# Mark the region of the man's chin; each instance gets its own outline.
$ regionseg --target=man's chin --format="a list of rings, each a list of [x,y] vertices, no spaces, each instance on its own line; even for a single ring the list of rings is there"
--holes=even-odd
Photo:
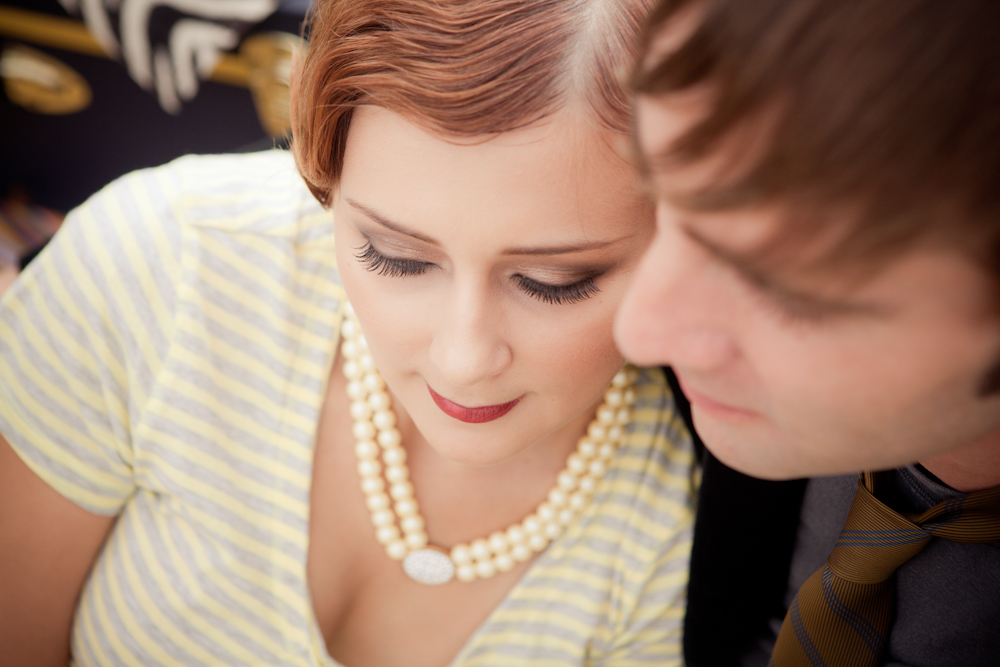
[[[709,418],[701,418],[695,413],[694,417],[695,427],[702,441],[715,458],[734,470],[756,478],[777,481],[796,479],[818,474],[810,471],[811,466],[797,456],[789,456],[787,448],[781,447],[779,435],[753,432],[761,429],[744,424],[738,427]]]

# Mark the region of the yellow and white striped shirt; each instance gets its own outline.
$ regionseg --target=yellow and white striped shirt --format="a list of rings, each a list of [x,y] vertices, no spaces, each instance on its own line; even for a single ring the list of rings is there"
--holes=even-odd
[[[316,428],[334,355],[344,294],[337,274],[331,216],[310,197],[287,152],[270,151],[251,155],[189,157],[117,180],[72,213],[55,239],[0,302],[0,430],[25,462],[58,492],[89,511],[118,518],[83,590],[71,638],[74,664],[81,666],[333,666],[313,615],[305,577],[312,456]],[[633,423],[593,501],[578,521],[543,553],[451,663],[455,666],[681,665],[681,635],[694,505],[692,444],[659,369],[641,372]]]

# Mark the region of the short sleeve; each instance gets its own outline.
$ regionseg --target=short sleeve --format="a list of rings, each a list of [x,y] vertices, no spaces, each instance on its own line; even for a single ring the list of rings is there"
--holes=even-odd
[[[138,419],[169,336],[177,242],[168,227],[167,175],[154,169],[120,178],[72,212],[47,248],[29,266],[0,301],[0,432],[28,466],[62,495],[87,510],[104,515],[115,515],[133,492],[132,424]]]

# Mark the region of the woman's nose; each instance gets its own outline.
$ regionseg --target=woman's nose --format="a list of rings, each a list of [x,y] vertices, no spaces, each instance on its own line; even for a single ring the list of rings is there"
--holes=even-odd
[[[662,225],[632,279],[616,318],[615,338],[625,357],[640,365],[667,365],[694,370],[708,370],[720,367],[737,356],[737,347],[732,332],[732,309],[705,252],[682,234]]]
[[[499,375],[508,368],[512,360],[512,350],[504,334],[503,313],[486,289],[475,289],[462,292],[440,316],[430,351],[430,359],[440,372],[445,380],[457,387],[469,387]]]

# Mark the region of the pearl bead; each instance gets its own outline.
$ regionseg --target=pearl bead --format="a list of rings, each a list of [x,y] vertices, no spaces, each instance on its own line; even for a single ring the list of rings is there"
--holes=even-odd
[[[464,544],[458,544],[451,549],[450,557],[455,564],[460,566],[471,563],[472,557],[468,546]]]
[[[341,334],[346,339],[353,339],[359,334],[359,328],[355,320],[346,317],[341,324]]]
[[[474,566],[475,570],[477,576],[484,579],[490,578],[496,574],[496,569],[491,560],[478,561]]]
[[[509,545],[504,532],[498,531],[491,534],[488,539],[489,547],[491,552],[498,555],[508,552]]]
[[[567,508],[561,510],[558,514],[557,519],[558,523],[562,526],[568,526],[572,522],[575,517],[576,513],[574,510]]]
[[[605,397],[604,399],[606,404],[611,407],[618,407],[624,405],[624,394],[622,390],[616,387],[608,389],[605,393]]]
[[[424,519],[418,515],[403,518],[400,522],[400,526],[405,533],[413,533],[423,531],[425,527]]]
[[[385,387],[384,381],[378,373],[374,372],[369,372],[364,374],[363,378],[363,382],[367,390],[372,393],[382,391]],[[359,365],[359,373],[361,370],[360,363]]]
[[[568,496],[565,491],[559,488],[552,488],[548,495],[548,502],[555,508],[560,508],[566,505],[568,501]]]
[[[615,424],[607,428],[607,436],[608,440],[613,442],[617,442],[621,440],[624,434],[623,428],[619,425]]]
[[[368,350],[369,346],[368,345],[367,340],[363,333],[360,333],[359,329],[359,335],[355,339],[361,349]]]
[[[362,369],[365,373],[369,373],[376,369],[375,368],[373,359],[370,354],[365,353],[361,355],[359,349],[359,355],[358,362]]]
[[[428,537],[426,533],[422,532],[415,532],[413,533],[407,533],[405,537],[405,541],[408,547],[412,550],[420,549],[428,545]]]
[[[532,554],[531,548],[526,544],[523,543],[514,545],[510,553],[513,559],[518,562],[523,562],[528,560]]]
[[[569,492],[574,490],[578,483],[577,475],[567,471],[561,471],[557,477],[557,484],[560,489]]]
[[[588,499],[587,495],[578,491],[570,495],[569,502],[569,507],[573,510],[578,511],[586,506]]]
[[[623,392],[623,400],[626,405],[631,405],[635,402],[636,398],[636,394],[634,389],[630,387]]]
[[[536,509],[536,513],[540,521],[545,522],[552,521],[555,517],[555,509],[548,502],[544,502]]]
[[[351,402],[350,411],[351,417],[356,421],[364,421],[369,419],[372,415],[372,411],[369,405],[364,400],[355,400]]]
[[[376,531],[376,538],[379,543],[385,545],[400,539],[400,533],[398,529],[395,525],[379,527]]]
[[[456,572],[456,576],[458,580],[466,583],[474,581],[476,578],[476,569],[471,565],[465,564],[457,567]]]
[[[481,538],[473,541],[470,545],[470,552],[473,558],[477,561],[488,560],[492,554],[488,542],[484,539]]]
[[[394,449],[399,449],[401,444],[401,433],[395,428],[391,428],[387,430],[380,431],[377,436],[377,443],[387,450]]]
[[[602,460],[596,459],[591,462],[589,468],[589,474],[596,478],[602,477],[606,470],[606,465]]]
[[[363,493],[368,494],[375,493],[383,490],[385,486],[383,479],[379,476],[370,476],[366,477],[362,476],[361,487]]]
[[[391,485],[389,493],[393,500],[404,500],[413,497],[413,485],[409,482],[402,482]]]
[[[403,466],[389,466],[386,470],[386,479],[392,484],[408,481],[409,474],[407,468]]]
[[[598,450],[598,458],[605,461],[609,460],[614,457],[615,448],[611,443],[605,443],[600,446]]]
[[[356,322],[355,316],[355,312],[353,306],[350,302],[345,302],[343,306],[343,311],[346,319],[350,319]]]
[[[383,509],[372,512],[371,517],[372,523],[377,527],[393,525],[395,521],[395,517],[391,511],[387,509]]]
[[[401,447],[396,447],[394,448],[388,448],[383,451],[382,456],[383,462],[388,466],[400,466],[404,464],[406,460],[406,450]],[[378,434],[382,437],[386,432]]]
[[[367,402],[374,412],[375,411],[385,410],[389,408],[391,402],[388,394],[384,391],[376,391],[370,393],[367,397]]]
[[[505,535],[509,544],[513,547],[524,542],[526,538],[525,530],[516,524],[509,527],[506,531]]]
[[[599,442],[604,441],[607,437],[607,429],[604,425],[597,423],[591,423],[588,429],[588,436],[594,440]]]
[[[616,413],[616,420],[619,425],[625,425],[631,421],[631,411],[627,408],[619,408]]]
[[[345,340],[341,346],[341,351],[345,358],[350,359],[355,359],[359,356],[360,350],[355,340]]]
[[[369,460],[377,458],[379,453],[379,448],[375,443],[369,440],[364,441],[358,441],[355,445],[355,453],[358,459],[363,460]]]
[[[597,418],[600,423],[608,425],[615,423],[616,414],[613,408],[602,406],[597,413]]]
[[[409,550],[404,541],[399,540],[386,545],[386,554],[393,560],[402,560],[408,554]]]
[[[588,475],[581,478],[579,484],[579,491],[586,494],[590,494],[594,492],[596,488],[596,479],[593,477]]]
[[[534,514],[525,518],[521,524],[524,531],[528,536],[540,533],[542,528],[542,524]]]
[[[384,493],[377,493],[366,496],[366,504],[369,510],[373,512],[379,510],[384,510],[389,508],[390,502],[388,495]]]
[[[596,454],[597,450],[597,445],[592,440],[584,439],[578,443],[578,454],[585,459],[593,458]]]
[[[381,465],[378,460],[373,459],[369,460],[363,460],[358,462],[357,468],[360,477],[364,478],[375,477],[381,472]]]
[[[351,381],[347,383],[346,392],[349,398],[353,401],[365,400],[367,393],[363,385],[360,381]]]
[[[396,424],[396,417],[393,412],[386,410],[380,410],[373,415],[372,421],[376,428],[383,431],[393,428]]]
[[[528,540],[528,547],[535,552],[539,552],[543,550],[547,547],[549,540],[542,534],[532,534]]]
[[[570,455],[567,460],[567,470],[574,475],[582,475],[587,469],[587,463],[585,459],[577,453],[575,453]]]
[[[403,518],[412,516],[417,513],[417,505],[415,501],[411,499],[408,499],[396,502],[395,507],[396,514]]]
[[[623,369],[616,373],[611,382],[612,386],[621,388],[625,387],[630,384],[628,375],[626,371]]]
[[[357,361],[353,360],[346,360],[343,365],[343,375],[349,380],[360,380],[363,376],[363,371]]]
[[[553,540],[557,538],[562,532],[562,527],[559,523],[554,522],[545,524],[544,534],[549,540]]]
[[[352,431],[353,435],[356,440],[373,440],[376,435],[376,430],[373,424],[369,421],[358,421],[353,424]]]
[[[497,570],[501,572],[507,572],[511,570],[515,567],[515,562],[511,555],[505,553],[497,556],[494,560],[494,564]]]

